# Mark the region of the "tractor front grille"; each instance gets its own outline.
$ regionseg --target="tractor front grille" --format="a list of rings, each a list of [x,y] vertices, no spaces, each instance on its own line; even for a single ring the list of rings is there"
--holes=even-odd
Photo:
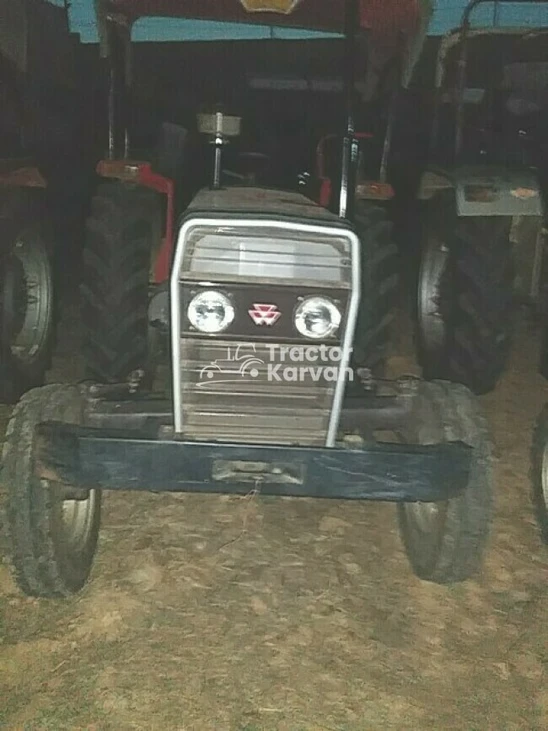
[[[300,376],[299,369],[305,364],[284,361],[276,371],[276,362],[271,359],[271,351],[263,344],[247,342],[235,346],[234,342],[223,340],[184,339],[181,343],[181,396],[183,419],[183,434],[194,439],[283,444],[324,445],[333,402],[335,382],[321,380],[317,382],[308,374],[301,380],[284,380],[283,375]],[[253,355],[222,365],[228,354],[235,354],[238,348]],[[220,363],[219,369],[210,364]],[[284,368],[292,369],[283,373]]]
[[[339,303],[343,319],[338,333],[327,345],[342,348],[349,357],[359,294],[359,277],[356,273],[360,244],[352,231],[321,217],[330,215],[319,211],[320,223],[282,223],[275,220],[221,219],[191,219],[183,224],[176,250],[171,282],[171,307],[174,404],[174,420],[177,433],[189,439],[259,444],[325,446],[331,439],[337,423],[342,384],[335,379],[333,366],[319,375],[317,368],[329,366],[329,362],[313,363],[280,357],[282,348],[320,345],[312,340],[305,343],[293,324],[295,308],[304,295],[324,295]],[[217,337],[195,332],[187,319],[188,303],[202,289],[220,290],[232,301],[236,315],[228,329]],[[274,303],[282,314],[273,326],[260,326],[251,315],[257,303]],[[309,367],[316,368],[315,374],[298,370]],[[332,364],[337,367],[348,365],[343,361]]]

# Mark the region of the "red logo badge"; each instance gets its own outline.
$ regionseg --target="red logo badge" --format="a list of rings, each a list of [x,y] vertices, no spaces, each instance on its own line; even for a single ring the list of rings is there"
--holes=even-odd
[[[271,326],[278,320],[281,314],[276,305],[270,304],[254,304],[252,309],[248,310],[249,315],[255,324],[259,326],[266,325]]]

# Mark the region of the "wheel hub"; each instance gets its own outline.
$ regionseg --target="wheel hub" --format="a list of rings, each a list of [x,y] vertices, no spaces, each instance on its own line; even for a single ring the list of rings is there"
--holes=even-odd
[[[405,510],[412,514],[416,525],[420,532],[426,534],[431,533],[435,528],[439,521],[443,519],[445,505],[434,503],[410,503],[405,505]]]
[[[9,344],[10,349],[21,332],[27,311],[28,299],[24,268],[17,257],[11,256],[5,269],[1,293],[2,299],[1,305],[2,319],[2,341]]]
[[[52,286],[49,258],[41,242],[30,239],[22,238],[17,241],[5,266],[0,288],[0,326],[1,340],[12,356],[21,361],[29,363],[39,357],[48,340],[53,313]]]
[[[83,550],[89,538],[89,535],[92,530],[97,496],[95,490],[90,490],[88,497],[86,499],[76,500],[69,499],[62,502],[62,527],[65,541],[72,552],[77,552]]]
[[[542,489],[542,498],[544,503],[544,507],[548,510],[548,444],[546,444],[543,451],[542,460],[542,473],[541,477]]]
[[[422,258],[419,277],[418,296],[418,318],[421,337],[424,349],[431,357],[438,357],[442,354],[447,338],[449,304],[451,295],[449,274],[448,270],[449,262],[449,249],[445,243],[437,240],[430,240]]]

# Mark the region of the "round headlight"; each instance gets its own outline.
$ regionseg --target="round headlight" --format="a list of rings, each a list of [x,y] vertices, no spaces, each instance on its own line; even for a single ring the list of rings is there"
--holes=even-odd
[[[325,297],[317,296],[312,296],[303,300],[299,305],[295,313],[295,325],[300,334],[307,338],[316,339],[322,339],[330,337],[336,332],[340,325],[341,321],[341,312],[332,300]]]
[[[220,292],[211,290],[207,290],[199,293],[192,299],[188,306],[187,313],[188,319],[194,328],[199,331],[205,333],[213,334],[222,332],[233,322],[235,315],[234,307],[227,296]]]

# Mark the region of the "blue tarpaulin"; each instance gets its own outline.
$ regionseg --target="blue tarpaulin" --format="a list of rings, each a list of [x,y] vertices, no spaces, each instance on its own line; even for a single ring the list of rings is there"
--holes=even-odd
[[[288,29],[272,28],[266,26],[173,19],[153,18],[144,18],[135,25],[133,36],[136,41],[176,41],[239,40],[268,38],[289,39],[331,37],[327,34],[313,33]],[[498,26],[515,26],[548,27],[548,2],[522,2],[518,3],[506,2],[490,2],[482,5],[473,14],[474,25],[492,25],[494,20]],[[437,36],[442,35],[459,25],[463,11],[467,3],[463,0],[438,0],[429,30],[429,35]],[[82,42],[93,43],[98,40],[94,17],[93,0],[72,0],[70,9],[71,27],[73,31],[80,33]],[[62,0],[55,0],[55,4],[62,4]]]

